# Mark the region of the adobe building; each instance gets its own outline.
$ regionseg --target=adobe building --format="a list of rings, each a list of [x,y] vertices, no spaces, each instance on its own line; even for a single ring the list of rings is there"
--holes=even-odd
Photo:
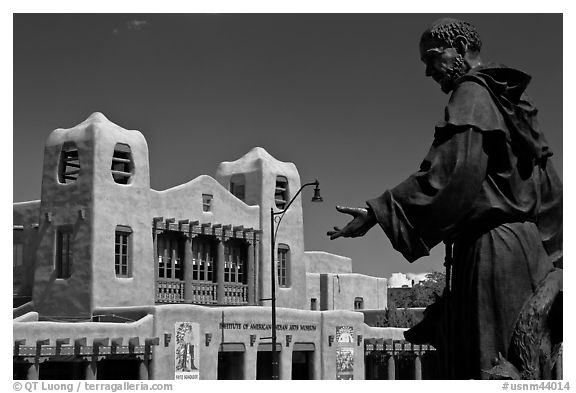
[[[270,377],[271,351],[271,294],[270,209],[283,210],[301,185],[296,165],[276,160],[262,148],[254,148],[238,160],[219,164],[214,177],[203,175],[181,185],[160,192],[150,188],[148,146],[141,132],[125,129],[109,121],[100,113],[95,113],[74,128],[53,130],[45,144],[41,200],[14,203],[14,323],[14,379],[265,379]],[[403,329],[371,327],[364,323],[363,309],[386,309],[387,280],[353,273],[350,258],[305,249],[301,198],[297,198],[286,212],[276,239],[277,350],[280,358],[280,379],[360,379],[377,374],[366,361],[369,351],[410,352],[415,360],[412,377],[421,378],[419,359],[422,349],[401,342]],[[388,361],[387,378],[394,378],[394,356]]]

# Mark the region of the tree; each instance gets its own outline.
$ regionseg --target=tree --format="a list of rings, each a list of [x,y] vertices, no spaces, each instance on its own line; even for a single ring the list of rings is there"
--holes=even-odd
[[[445,273],[436,271],[427,274],[425,279],[419,283],[414,285],[410,288],[394,291],[389,298],[389,308],[393,307],[398,309],[402,308],[425,307],[434,302],[435,299],[434,294],[441,295],[444,289],[446,280]]]
[[[445,273],[436,271],[426,275],[426,279],[412,287],[409,295],[410,299],[410,307],[425,307],[434,302],[435,300],[434,293],[441,296],[446,284],[446,278]]]

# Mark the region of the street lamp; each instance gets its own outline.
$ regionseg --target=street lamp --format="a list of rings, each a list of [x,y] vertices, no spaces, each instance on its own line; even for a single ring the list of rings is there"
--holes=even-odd
[[[275,271],[275,240],[281,220],[293,202],[305,187],[314,185],[315,187],[312,202],[322,202],[323,200],[320,194],[319,183],[317,179],[315,182],[312,182],[302,185],[298,191],[283,210],[276,212],[271,207],[271,285],[272,319],[272,379],[275,380],[279,379],[278,355],[276,349],[276,318]],[[275,220],[275,216],[279,216],[276,227],[274,229]]]

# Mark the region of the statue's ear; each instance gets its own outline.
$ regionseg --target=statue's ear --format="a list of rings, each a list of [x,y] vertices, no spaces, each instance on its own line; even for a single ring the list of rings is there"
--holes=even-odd
[[[454,41],[454,47],[460,55],[464,56],[468,50],[469,45],[469,41],[468,40],[465,36],[459,35],[458,36],[454,38],[453,43]]]

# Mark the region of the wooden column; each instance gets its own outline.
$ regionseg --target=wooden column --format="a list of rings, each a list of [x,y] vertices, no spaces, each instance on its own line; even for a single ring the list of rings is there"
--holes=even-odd
[[[395,362],[394,353],[392,353],[389,358],[388,361],[388,380],[395,380]]]
[[[255,241],[251,240],[247,242],[247,272],[244,273],[247,274],[247,286],[248,296],[247,300],[249,305],[256,305],[255,296],[255,257],[254,253],[255,251],[254,242]]]
[[[164,273],[164,278],[166,278],[168,270],[170,270],[168,268],[169,244],[168,239],[164,238],[163,241],[163,248],[164,246],[163,253],[163,260],[164,270],[163,275]]]
[[[149,361],[145,356],[144,358],[139,360],[139,379],[142,380],[148,380],[149,378]]]
[[[190,234],[186,234],[184,257],[184,261],[181,265],[184,270],[184,296],[185,302],[190,303],[193,301],[193,285],[192,287],[193,279],[193,260],[192,245],[194,236]]]
[[[176,274],[176,260],[178,257],[177,250],[178,246],[177,243],[177,239],[173,238],[170,243],[170,247],[171,251],[170,256],[171,254],[171,271],[172,269],[171,278],[173,279],[177,279]]]
[[[158,231],[154,227],[153,232],[153,244],[154,252],[153,250],[155,268],[156,278],[158,277]]]
[[[224,283],[225,285],[224,276],[224,263],[225,259],[224,248],[224,238],[218,240],[217,246],[217,250],[216,261],[215,261],[217,269],[217,304],[225,304],[225,292]]]
[[[422,380],[422,371],[421,354],[417,352],[414,361],[414,379],[417,380]]]
[[[28,380],[39,380],[39,362],[37,361],[32,361],[29,365],[26,378]]]
[[[87,363],[86,361],[86,380],[96,380],[97,378],[97,362],[98,358],[97,356],[93,356]]]

